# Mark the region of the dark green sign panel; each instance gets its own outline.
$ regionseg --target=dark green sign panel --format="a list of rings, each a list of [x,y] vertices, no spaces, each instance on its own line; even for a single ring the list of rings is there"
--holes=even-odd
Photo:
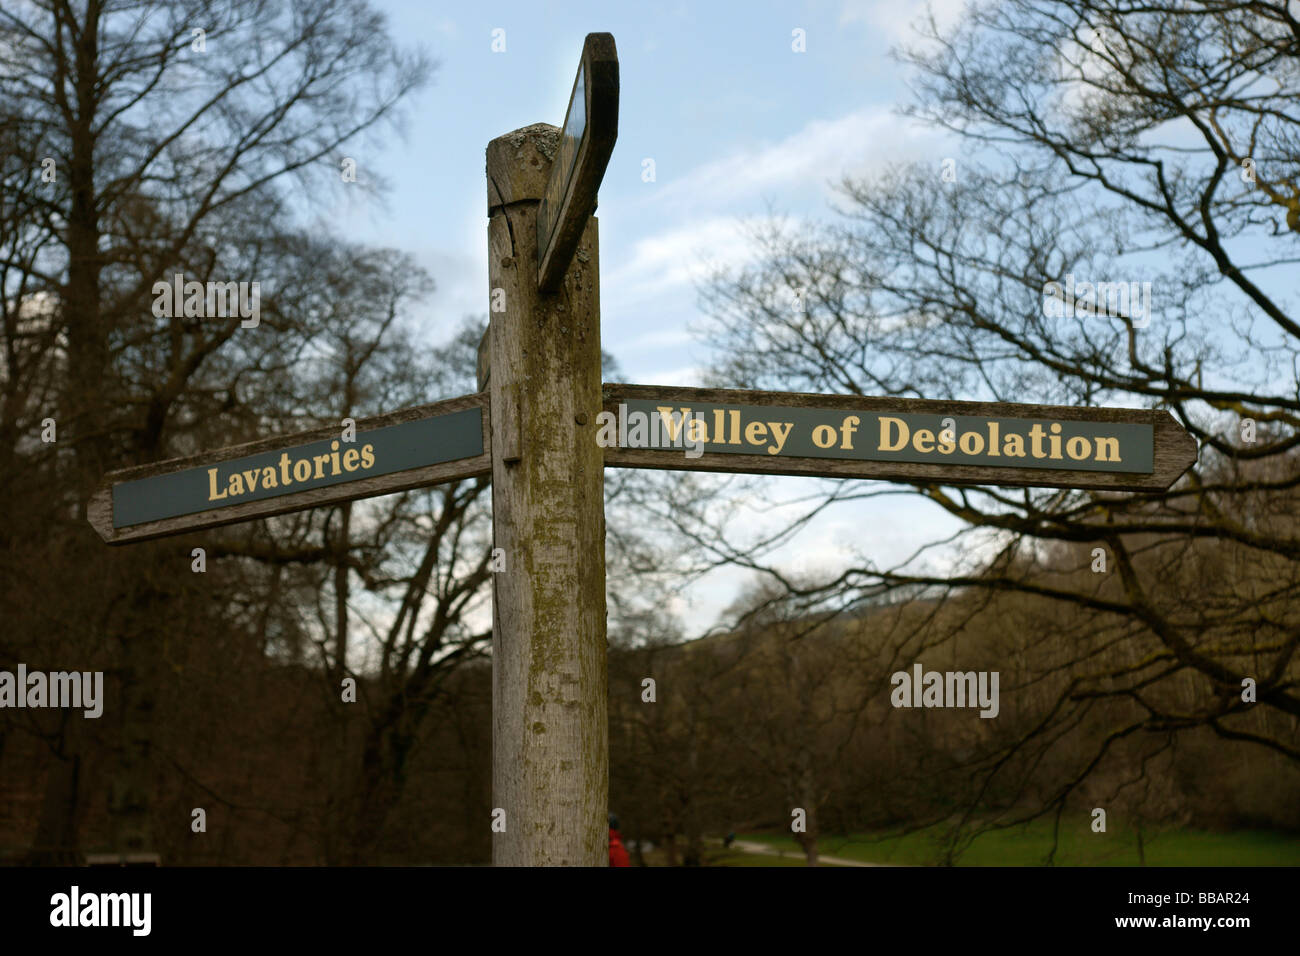
[[[482,408],[469,408],[457,412],[356,433],[355,440],[327,439],[118,484],[113,487],[113,527],[119,528],[363,480],[483,454]]]
[[[913,413],[783,406],[767,406],[627,400],[617,423],[620,448],[678,449],[689,452],[900,462],[1151,474],[1154,464],[1154,430],[1151,424]]]
[[[107,543],[120,544],[182,533],[491,474],[491,459],[488,449],[488,395],[479,393],[355,421],[220,449],[185,458],[140,465],[107,474],[87,505],[87,519]]]
[[[1197,458],[1198,444],[1166,411],[1152,409],[1102,408],[678,387],[605,383],[597,436],[607,466],[678,470],[872,479],[962,485],[986,485],[1127,491],[1166,490]]]

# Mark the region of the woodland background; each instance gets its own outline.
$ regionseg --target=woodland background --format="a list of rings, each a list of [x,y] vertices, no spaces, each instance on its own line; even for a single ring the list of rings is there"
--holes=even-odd
[[[1186,828],[1300,830],[1300,452],[1300,113],[1300,9],[1288,2],[1004,2],[974,5],[958,26],[897,53],[916,90],[906,109],[967,142],[957,183],[943,181],[937,162],[843,183],[841,215],[830,225],[773,220],[755,234],[756,259],[707,283],[713,385],[823,392],[1166,408],[1201,441],[1200,462],[1166,493],[1140,495],[827,481],[786,530],[749,534],[743,515],[777,490],[773,481],[607,472],[612,806],[629,838],[667,848],[666,862],[701,862],[706,842],[733,830],[788,829],[792,806],[808,810],[807,859],[827,833],[939,828],[934,862],[953,862],[980,832],[1035,819],[1078,830],[1103,806],[1114,826],[1153,834]],[[78,863],[86,852],[155,850],[166,864],[476,863],[490,860],[490,487],[471,481],[110,551],[85,523],[85,500],[108,470],[469,393],[483,319],[470,319],[439,349],[417,344],[430,277],[402,250],[355,246],[310,218],[312,196],[337,187],[344,148],[382,140],[410,92],[437,76],[430,58],[397,44],[365,1],[5,0],[0,30],[0,669],[104,670],[108,699],[99,721],[60,711],[0,710],[0,854],[6,863]],[[835,503],[881,494],[919,494],[962,520],[955,560],[794,570],[769,557],[799,526]],[[929,670],[999,670],[1001,713],[891,709],[888,675],[920,661]],[[1157,316],[1146,329],[1123,317],[1043,318],[1042,285],[1068,273],[1103,281],[1153,281]],[[262,324],[152,315],[152,283],[178,271],[189,279],[262,283]],[[708,634],[665,609],[685,581],[723,563],[751,569],[753,586]],[[224,35],[224,57],[189,56],[196,21]],[[207,833],[190,832],[192,808],[207,809]],[[340,702],[345,676],[359,681],[358,702]],[[206,548],[207,572],[191,572],[192,548]],[[40,441],[43,419],[56,419],[58,441]]]

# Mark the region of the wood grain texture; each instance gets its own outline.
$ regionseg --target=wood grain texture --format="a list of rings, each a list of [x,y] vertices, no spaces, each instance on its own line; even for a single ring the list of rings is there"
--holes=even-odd
[[[507,464],[517,462],[522,458],[525,441],[523,433],[523,420],[521,388],[520,383],[511,381],[504,384],[498,393],[498,412],[493,421],[493,433],[499,437],[494,453],[499,455],[501,461]]]
[[[505,570],[494,575],[493,680],[493,805],[506,811],[506,832],[493,835],[493,860],[496,865],[607,865],[608,749],[603,484],[603,460],[592,430],[601,402],[597,224],[591,218],[564,281],[555,293],[541,296],[536,287],[536,202],[517,202],[499,207],[489,222],[489,287],[505,289],[506,312],[491,313],[490,380],[492,419],[494,544],[504,550]]]
[[[329,426],[291,435],[273,437],[184,458],[143,465],[108,473],[88,504],[88,520],[104,540],[111,544],[136,542],[353,500],[491,474],[489,431],[490,408],[487,392],[356,420],[357,434],[391,425],[420,420],[473,407],[483,408],[483,455],[403,471],[182,516],[118,528],[113,528],[112,491],[113,484],[199,467],[209,466],[259,453],[291,448],[315,441],[339,437],[341,426]]]
[[[500,208],[519,202],[539,201],[546,189],[552,161],[556,154],[560,137],[560,128],[539,122],[492,140],[486,150],[486,171],[488,186],[488,199],[487,210],[489,217]]]
[[[1153,426],[1154,471],[1146,474],[1031,468],[803,458],[779,456],[706,453],[695,459],[686,458],[682,450],[605,448],[605,466],[735,473],[749,473],[871,479],[959,485],[977,484],[1018,487],[1047,487],[1126,491],[1164,491],[1197,460],[1197,442],[1166,412],[1158,410],[1059,406],[821,395],[801,393],[653,386],[607,383],[602,387],[604,411],[616,412],[621,401],[641,399],[680,405],[693,402],[758,406],[786,406],[844,411],[884,412],[1149,424]]]
[[[477,349],[476,372],[477,385],[479,392],[485,392],[490,378],[490,330],[485,330]]]

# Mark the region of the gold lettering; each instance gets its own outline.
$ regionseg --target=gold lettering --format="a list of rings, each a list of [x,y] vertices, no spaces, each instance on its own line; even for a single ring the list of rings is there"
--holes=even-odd
[[[218,469],[215,467],[208,469],[210,488],[209,497],[209,501],[219,500],[227,497],[227,493],[223,490],[218,493],[217,486],[217,477]]]
[[[1040,424],[1036,423],[1031,428],[1029,434],[1031,442],[1031,450],[1033,458],[1040,458],[1044,457],[1044,452],[1042,446],[1042,439],[1046,436]]]
[[[1050,428],[1052,433],[1049,438],[1049,442],[1051,451],[1050,458],[1056,460],[1061,460],[1063,457],[1061,453],[1061,441],[1060,434],[1062,426],[1058,423],[1051,423]]]
[[[879,420],[880,424],[880,436],[878,450],[894,452],[901,450],[907,445],[910,433],[908,426],[901,419],[882,415]],[[895,444],[891,439],[894,426],[899,430],[900,436]]]
[[[673,414],[673,409],[667,406],[661,407],[656,406],[656,410],[660,413],[664,427],[667,431],[669,441],[674,442],[678,440],[678,436],[691,411],[689,407],[680,408],[681,416],[675,420]],[[365,465],[368,469],[371,465]]]
[[[776,455],[780,453],[793,427],[793,422],[771,422],[769,425],[776,440],[775,445],[769,444],[768,453],[772,455]]]
[[[852,437],[861,421],[859,417],[855,415],[849,415],[841,422],[841,441],[840,448],[844,450],[853,450]]]
[[[969,431],[964,433],[960,436],[959,443],[962,452],[967,455],[974,456],[982,454],[984,449],[984,438],[974,431]]]
[[[1096,438],[1096,460],[1106,462],[1119,462],[1122,460],[1119,453],[1119,443],[1117,438]]]
[[[1092,448],[1091,443],[1088,438],[1080,436],[1072,436],[1066,443],[1066,451],[1070,458],[1074,460],[1083,460],[1089,458],[1092,453]],[[1076,447],[1080,450],[1076,454]]]

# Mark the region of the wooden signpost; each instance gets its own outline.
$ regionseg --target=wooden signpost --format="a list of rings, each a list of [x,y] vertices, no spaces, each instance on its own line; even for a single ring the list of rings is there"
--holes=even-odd
[[[1166,412],[601,384],[597,193],[616,135],[619,69],[612,35],[591,33],[586,40],[562,130],[540,123],[497,138],[487,148],[489,286],[494,310],[477,359],[480,393],[356,422],[356,441],[344,442],[339,428],[325,428],[109,474],[92,500],[89,521],[110,544],[138,541],[427,485],[492,474],[494,545],[505,554],[505,569],[493,575],[493,785],[494,863],[500,865],[605,864],[608,766],[603,484],[605,466],[877,479],[910,482],[1154,491],[1168,488],[1196,460],[1197,444]]]

